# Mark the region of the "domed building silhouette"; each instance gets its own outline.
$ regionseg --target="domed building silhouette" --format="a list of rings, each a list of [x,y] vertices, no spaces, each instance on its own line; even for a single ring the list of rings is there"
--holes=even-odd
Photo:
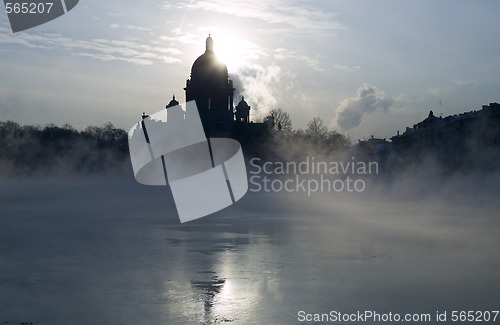
[[[235,113],[237,122],[249,123],[249,116],[250,108],[251,108],[248,104],[244,99],[244,96],[242,96],[241,100],[236,107],[236,111]]]
[[[171,101],[166,105],[167,113],[167,120],[170,121],[180,121],[185,119],[184,112],[180,106],[179,107],[179,102],[175,99],[175,95],[173,95],[173,97]]]
[[[206,40],[206,49],[205,53],[198,57],[192,65],[191,74],[191,78],[186,81],[186,86],[184,89],[186,93],[186,102],[195,100],[202,120],[206,122],[229,122],[234,121],[233,104],[233,96],[234,90],[232,80],[229,80],[228,71],[226,65],[218,60],[213,50],[213,39],[209,36]]]
[[[250,121],[250,112],[251,108],[242,96],[241,100],[235,108],[234,103],[234,93],[236,89],[233,86],[233,82],[229,78],[228,70],[226,65],[218,60],[214,51],[214,39],[209,35],[206,40],[206,47],[205,52],[196,59],[191,67],[190,79],[187,79],[185,88],[186,102],[195,101],[207,136],[229,136],[240,139],[254,138],[264,134],[268,126],[263,123],[254,123]],[[182,110],[178,107],[179,102],[174,97],[166,106],[168,118],[179,119],[183,118],[181,115]]]

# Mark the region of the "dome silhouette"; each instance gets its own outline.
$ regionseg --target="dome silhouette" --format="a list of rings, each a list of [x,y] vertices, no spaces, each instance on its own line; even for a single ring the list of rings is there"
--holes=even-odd
[[[171,107],[173,107],[179,105],[179,102],[175,99],[175,95],[173,95],[173,97],[171,101],[166,106],[167,109]]]
[[[248,104],[244,99],[244,95],[243,97],[242,95],[241,100],[238,104],[235,109],[236,109],[235,116],[236,114],[236,121],[240,122],[249,123],[249,113],[251,108]]]
[[[213,85],[218,85],[222,84],[227,83],[228,75],[228,70],[226,65],[218,60],[213,49],[213,39],[209,36],[206,40],[206,49],[205,53],[198,57],[194,62],[192,66],[191,73],[191,82],[195,85],[200,85],[202,84],[206,86]]]
[[[229,77],[227,66],[222,62],[218,60],[214,50],[214,40],[209,34],[205,41],[206,45],[205,52],[198,57],[192,64],[190,78],[186,80],[185,92],[186,104],[195,101],[201,122],[207,137],[227,137],[249,142],[251,138],[257,138],[262,135],[267,134],[270,127],[270,123],[254,122],[250,120],[250,111],[256,111],[254,106],[252,109],[243,96],[235,108],[234,103],[234,93],[233,82]],[[188,111],[184,111],[174,95],[171,101],[166,105],[167,121],[178,121],[190,118]]]
[[[229,79],[228,71],[226,65],[218,60],[213,50],[214,44],[212,37],[209,35],[206,40],[206,49],[204,53],[196,59],[192,66],[190,79],[186,80],[186,86],[184,89],[186,92],[186,102],[195,100],[202,121],[207,128],[210,122],[224,123],[234,122],[234,117],[233,96],[234,90],[232,80]]]
[[[245,102],[244,96],[242,96],[240,101],[237,106],[238,107],[244,108],[248,108],[249,109],[250,107],[246,101]]]

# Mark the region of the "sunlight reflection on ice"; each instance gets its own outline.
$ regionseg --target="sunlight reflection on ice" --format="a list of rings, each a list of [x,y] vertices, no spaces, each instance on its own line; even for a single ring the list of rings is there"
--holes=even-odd
[[[121,188],[120,196],[91,182],[70,189],[59,184],[16,191],[16,186],[7,186],[1,195],[4,212],[0,217],[0,322],[13,320],[34,321],[37,325],[102,323],[111,324],[297,324],[297,311],[328,312],[332,309],[347,312],[363,309],[398,312],[433,312],[437,309],[493,308],[500,297],[498,279],[500,268],[499,252],[493,248],[500,246],[498,210],[500,204],[488,197],[474,201],[425,198],[401,200],[367,195],[353,198],[327,197],[304,198],[280,195],[248,195],[240,202],[222,212],[195,222],[179,225],[174,206],[147,209],[149,197],[140,193],[146,192],[155,203],[165,194],[133,185],[127,190],[115,185],[108,185],[111,189]],[[130,198],[123,197],[130,190]]]

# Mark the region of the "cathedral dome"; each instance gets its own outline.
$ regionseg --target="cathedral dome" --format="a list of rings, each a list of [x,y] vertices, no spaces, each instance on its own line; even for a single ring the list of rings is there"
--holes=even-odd
[[[209,36],[206,40],[206,52],[196,59],[192,66],[191,73],[191,82],[195,84],[202,85],[206,85],[222,83],[227,83],[228,77],[228,71],[226,65],[217,60],[217,58],[213,50],[213,39]]]
[[[226,65],[220,62],[217,58],[213,50],[213,39],[209,36],[206,40],[206,52],[196,59],[192,66],[190,79],[186,80],[186,86],[184,89],[186,92],[186,102],[195,100],[202,122],[206,123],[228,123],[234,121],[234,115],[233,96],[234,90],[232,80],[229,80],[228,71]]]
[[[175,95],[173,95],[173,98],[166,106],[167,109],[171,107],[173,107],[179,105],[179,102],[175,99]]]
[[[250,107],[246,101],[245,102],[244,96],[242,96],[241,101],[238,103],[237,108],[244,109],[250,109]]]

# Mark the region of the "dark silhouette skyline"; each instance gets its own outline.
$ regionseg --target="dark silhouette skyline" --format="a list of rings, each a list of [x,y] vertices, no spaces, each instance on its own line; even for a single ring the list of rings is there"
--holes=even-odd
[[[360,141],[353,148],[354,152],[364,159],[370,159],[380,161],[387,171],[391,169],[397,171],[421,165],[424,166],[430,159],[442,166],[442,172],[453,172],[457,170],[465,171],[468,169],[477,170],[475,169],[493,170],[497,169],[500,156],[500,103],[491,103],[487,105],[483,105],[481,110],[462,113],[441,117],[435,116],[432,110],[425,119],[407,128],[403,133],[399,132],[389,140],[372,137],[365,141]]]

